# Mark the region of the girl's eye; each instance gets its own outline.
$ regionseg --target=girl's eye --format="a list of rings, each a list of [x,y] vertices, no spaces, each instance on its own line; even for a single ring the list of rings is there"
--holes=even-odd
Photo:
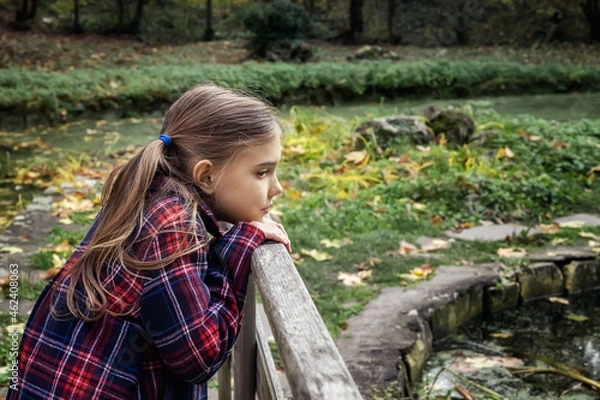
[[[268,170],[262,170],[264,171],[259,171],[257,174],[258,177],[262,178],[266,176],[267,176],[268,172]]]

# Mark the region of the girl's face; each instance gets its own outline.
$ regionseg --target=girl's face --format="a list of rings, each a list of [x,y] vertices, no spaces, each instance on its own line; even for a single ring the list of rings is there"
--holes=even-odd
[[[272,198],[284,192],[276,176],[276,169],[281,157],[280,135],[276,134],[271,141],[263,145],[251,147],[243,150],[233,162],[227,165],[220,175],[213,196],[214,201],[212,207],[217,219],[231,223],[242,222],[261,221],[267,215],[272,204]]]

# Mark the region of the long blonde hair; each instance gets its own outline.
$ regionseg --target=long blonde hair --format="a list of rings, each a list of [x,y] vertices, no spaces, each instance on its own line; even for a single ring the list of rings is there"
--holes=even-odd
[[[103,283],[104,270],[110,262],[119,262],[124,268],[142,270],[162,268],[182,256],[196,251],[206,244],[199,239],[195,222],[183,229],[179,250],[165,258],[150,261],[137,259],[132,252],[133,245],[144,239],[140,235],[150,185],[158,172],[166,175],[159,193],[174,191],[183,198],[191,221],[195,221],[201,195],[192,178],[193,165],[204,159],[211,161],[217,167],[223,167],[246,147],[268,143],[279,129],[271,107],[256,98],[228,89],[213,85],[201,85],[186,92],[170,107],[164,118],[161,133],[169,136],[172,142],[168,147],[159,138],[145,146],[128,162],[115,168],[110,174],[102,190],[102,207],[96,222],[96,228],[83,253],[58,280],[55,289],[70,275],[71,279],[66,293],[67,305],[70,314],[85,320],[96,320],[106,314],[115,315],[126,315],[134,311],[132,307],[122,312],[110,310],[108,298],[114,298],[114,294]],[[76,299],[76,285],[82,284],[86,296],[84,308]]]

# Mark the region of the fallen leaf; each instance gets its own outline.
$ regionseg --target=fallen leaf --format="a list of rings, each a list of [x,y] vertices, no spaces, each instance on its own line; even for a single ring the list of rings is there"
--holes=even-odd
[[[594,234],[589,232],[582,231],[578,233],[580,237],[591,239],[594,240],[598,240],[598,236]]]
[[[514,357],[502,357],[498,356],[488,357],[481,355],[482,356],[468,357],[461,360],[458,360],[451,364],[449,368],[455,370],[462,372],[471,372],[486,368],[500,367],[511,368],[517,367],[523,365],[523,361]]]
[[[297,265],[301,264],[303,261],[302,257],[300,253],[296,252],[291,254],[290,255],[294,264]]]
[[[560,227],[563,228],[569,228],[578,229],[583,227],[586,225],[584,221],[574,220],[570,221],[568,221],[560,223],[559,224]]]
[[[348,238],[344,238],[343,240],[335,239],[331,240],[327,239],[323,239],[319,242],[322,244],[326,247],[329,248],[340,248],[346,245],[351,244],[354,242],[352,240]]]
[[[55,276],[60,270],[62,268],[58,267],[54,267],[47,270],[39,272],[39,276],[40,280],[48,280]]]
[[[361,150],[363,151],[354,151],[349,153],[344,156],[345,160],[353,163],[356,165],[362,165],[367,163],[369,158],[366,150]]]
[[[555,149],[558,148],[569,148],[570,146],[567,142],[561,141],[553,141],[553,146]]]
[[[554,234],[560,231],[560,226],[557,224],[540,224],[538,227],[539,230],[544,233],[550,234]]]
[[[73,248],[69,245],[68,240],[64,240],[64,241],[54,247],[52,251],[57,253],[60,252],[64,252],[68,251],[72,249]]]
[[[574,321],[581,322],[587,321],[589,319],[587,316],[576,314],[569,312],[568,311],[566,318]]]
[[[490,337],[504,339],[512,337],[512,334],[504,332],[496,332],[488,334]]]
[[[400,242],[399,247],[396,252],[401,255],[406,255],[410,253],[410,252],[417,251],[417,247],[403,240],[403,241]]]
[[[424,252],[428,252],[437,250],[441,249],[445,249],[450,247],[450,243],[448,241],[441,239],[433,239],[432,241],[428,243],[421,247],[421,251]]]
[[[23,251],[23,249],[15,246],[5,246],[1,248],[0,247],[0,252],[3,253],[15,254],[24,252]]]
[[[569,305],[569,300],[564,298],[556,297],[549,297],[548,299],[550,302],[557,303],[565,305]]]
[[[362,270],[357,273],[357,274],[361,280],[368,280],[372,277],[373,271],[371,270]]]
[[[367,260],[367,261],[371,267],[373,267],[381,263],[382,261],[383,260],[377,257],[372,257]]]
[[[501,257],[512,258],[522,258],[526,256],[526,250],[522,248],[512,247],[508,248],[500,248],[497,250],[497,254]]]
[[[354,286],[363,286],[364,284],[361,278],[358,274],[344,272],[340,271],[338,274],[338,280],[342,282],[345,286],[353,287]]]
[[[566,242],[567,242],[567,239],[565,238],[554,238],[551,242],[551,246],[553,246],[554,247]]]
[[[301,254],[303,254],[311,257],[317,261],[323,261],[332,259],[333,257],[329,254],[325,252],[319,252],[318,250],[314,249],[310,250],[302,249],[300,250]]]
[[[66,217],[58,220],[59,223],[65,225],[72,225],[74,223],[70,218]]]

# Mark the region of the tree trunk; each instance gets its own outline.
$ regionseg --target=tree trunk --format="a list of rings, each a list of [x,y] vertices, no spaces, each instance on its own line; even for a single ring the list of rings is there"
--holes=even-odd
[[[33,0],[31,5],[31,9],[29,11],[28,16],[28,20],[32,20],[34,19],[37,12],[37,8],[39,3],[39,0]]]
[[[117,0],[118,12],[118,17],[117,30],[118,32],[122,32],[123,28],[124,14],[124,5],[123,0]]]
[[[581,3],[582,8],[587,20],[590,31],[590,35],[589,37],[591,41],[600,41],[600,0],[585,0],[585,2]]]
[[[31,8],[28,0],[22,0],[22,3],[17,0],[13,2],[15,6],[16,13],[15,14],[15,18],[12,24],[13,28],[17,30],[24,30],[30,28],[30,22],[35,18],[39,1],[40,0],[33,0],[31,3]]]
[[[206,25],[204,35],[204,40],[207,41],[212,41],[214,38],[214,31],[212,21],[213,23],[212,6],[212,0],[206,0]]]
[[[350,0],[350,22],[349,39],[354,42],[356,38],[355,35],[363,33],[364,29],[363,20],[363,10],[364,0]]]
[[[75,34],[79,34],[83,33],[83,28],[80,22],[80,5],[79,0],[74,0],[74,5],[73,3],[74,8],[73,10],[74,14],[73,27],[73,33]]]
[[[396,0],[388,0],[388,8],[387,23],[389,39],[390,43],[395,45],[399,43],[399,38],[397,38],[394,32],[394,25],[396,9]]]
[[[143,14],[143,8],[147,1],[148,0],[137,0],[136,13],[134,19],[132,23],[132,33],[136,34],[140,33],[141,29],[141,22]]]

